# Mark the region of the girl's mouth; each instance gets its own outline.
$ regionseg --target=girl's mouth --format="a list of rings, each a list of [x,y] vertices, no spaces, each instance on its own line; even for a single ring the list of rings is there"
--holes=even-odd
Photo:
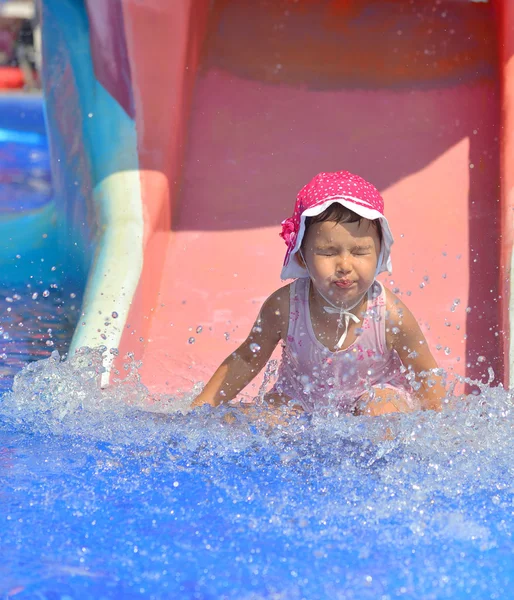
[[[353,281],[346,279],[342,279],[334,282],[335,285],[340,288],[345,289],[346,289],[352,286],[354,283]]]

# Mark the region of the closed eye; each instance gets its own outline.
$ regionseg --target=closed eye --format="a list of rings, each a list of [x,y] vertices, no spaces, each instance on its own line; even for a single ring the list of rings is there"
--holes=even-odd
[[[323,247],[321,248],[316,248],[315,250],[316,254],[324,256],[333,256],[337,254],[338,254],[338,250],[336,248],[330,247]]]
[[[370,253],[373,247],[369,246],[364,246],[362,247],[356,247],[352,249],[352,253],[359,256],[371,254]]]

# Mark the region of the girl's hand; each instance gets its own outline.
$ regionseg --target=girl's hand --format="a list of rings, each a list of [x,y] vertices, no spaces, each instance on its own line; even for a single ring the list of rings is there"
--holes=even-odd
[[[412,413],[415,409],[409,403],[402,394],[400,390],[397,390],[391,387],[385,387],[383,388],[373,388],[372,394],[365,393],[359,400],[359,404],[353,413],[357,416],[367,415],[368,416],[380,416],[395,413]]]

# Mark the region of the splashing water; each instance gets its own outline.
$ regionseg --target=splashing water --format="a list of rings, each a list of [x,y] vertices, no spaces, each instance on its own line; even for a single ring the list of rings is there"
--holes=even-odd
[[[188,409],[199,388],[183,397],[151,398],[138,379],[135,363],[129,365],[127,380],[102,391],[97,384],[102,370],[100,351],[84,351],[78,358],[63,362],[55,351],[50,358],[28,365],[15,379],[12,391],[5,394],[0,404],[1,529],[0,593],[21,597],[88,597],[281,598],[380,598],[409,597],[437,598],[504,597],[512,582],[514,563],[510,549],[513,524],[514,416],[511,392],[481,384],[481,395],[449,404],[441,414],[422,413],[384,418],[304,415],[290,412],[271,412],[259,403],[247,409],[232,407]]]
[[[67,349],[77,315],[78,309],[73,301],[70,305],[66,300],[66,291],[56,284],[52,284],[52,293],[44,293],[49,291],[37,284],[31,284],[15,290],[4,287],[0,288],[0,313],[2,317],[0,328],[0,392],[10,389],[13,377],[27,362],[46,357],[51,354],[52,348],[63,352]]]

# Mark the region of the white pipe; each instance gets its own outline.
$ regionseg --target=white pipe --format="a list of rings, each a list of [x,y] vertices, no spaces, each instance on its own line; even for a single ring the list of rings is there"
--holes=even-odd
[[[101,346],[108,347],[103,357],[105,370],[101,379],[102,387],[108,385],[114,356],[110,350],[118,348],[127,319],[131,303],[137,287],[143,266],[143,244],[144,224],[141,197],[140,174],[138,170],[116,172],[108,176],[97,185],[93,191],[93,199],[99,215],[99,237],[96,243],[96,251],[89,274],[82,306],[82,314],[74,333],[69,352],[71,357],[80,347],[95,348]]]

